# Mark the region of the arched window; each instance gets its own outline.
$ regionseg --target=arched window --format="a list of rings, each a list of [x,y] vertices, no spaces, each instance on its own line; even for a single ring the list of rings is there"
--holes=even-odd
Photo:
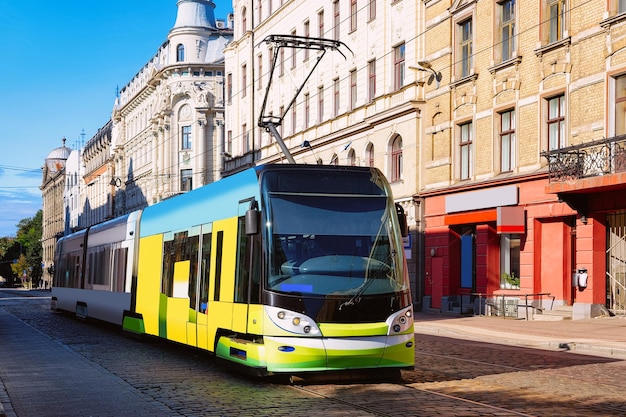
[[[241,13],[241,19],[242,35],[244,35],[247,31],[247,9],[244,7],[243,6]]]
[[[366,155],[367,166],[372,167],[374,167],[374,147],[372,143],[371,143],[367,145],[366,150]]]
[[[400,135],[396,135],[393,139],[391,145],[391,160],[390,167],[391,171],[389,177],[391,182],[401,181],[403,177],[402,173],[403,169],[402,143],[402,139]]]
[[[339,158],[337,154],[333,154],[331,160],[331,164],[336,166],[339,165]]]
[[[179,44],[177,47],[177,62],[185,61],[184,60],[184,46],[183,44]]]
[[[355,149],[350,149],[350,151],[348,153],[348,164],[351,166],[356,166],[356,154],[354,150]]]

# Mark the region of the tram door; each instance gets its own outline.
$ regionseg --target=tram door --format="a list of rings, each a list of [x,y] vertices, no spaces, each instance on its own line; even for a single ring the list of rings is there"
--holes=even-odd
[[[195,314],[196,318],[196,347],[203,349],[208,349],[208,312],[209,288],[211,263],[212,227],[212,223],[209,223],[201,226],[201,234],[198,257],[199,257],[195,294],[196,294]]]

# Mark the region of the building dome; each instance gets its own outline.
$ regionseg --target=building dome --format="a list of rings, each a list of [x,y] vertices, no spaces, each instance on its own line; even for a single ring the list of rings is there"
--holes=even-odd
[[[48,155],[45,160],[46,166],[49,172],[52,173],[62,171],[65,167],[66,162],[71,152],[71,149],[65,145],[66,138],[62,138],[63,146],[53,149]]]
[[[177,4],[178,10],[176,21],[172,30],[188,28],[204,28],[215,29],[216,25],[214,13],[215,4],[210,0],[178,0]]]

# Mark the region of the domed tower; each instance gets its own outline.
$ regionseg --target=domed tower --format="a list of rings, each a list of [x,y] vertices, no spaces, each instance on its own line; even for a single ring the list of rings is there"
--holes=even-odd
[[[57,238],[63,235],[65,227],[65,217],[63,199],[63,195],[66,179],[66,174],[65,170],[66,164],[72,150],[65,145],[66,139],[62,138],[62,147],[58,147],[52,150],[45,159],[41,189],[43,202],[42,211],[42,259],[44,266],[42,281],[39,285],[49,288],[52,280],[54,253]]]
[[[177,5],[178,9],[176,21],[168,36],[170,42],[172,63],[194,63],[205,62],[208,44],[208,39],[213,32],[217,31],[216,23],[214,15],[215,4],[210,0],[178,0]]]
[[[45,160],[45,168],[47,176],[50,177],[56,176],[58,173],[63,171],[65,167],[66,162],[71,152],[71,149],[65,145],[66,140],[64,137],[62,140],[62,146],[54,149],[49,153]],[[47,180],[44,178],[44,182]]]

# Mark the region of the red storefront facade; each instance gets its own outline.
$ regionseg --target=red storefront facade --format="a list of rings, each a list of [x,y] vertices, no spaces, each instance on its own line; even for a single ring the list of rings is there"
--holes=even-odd
[[[521,318],[570,305],[572,318],[579,319],[612,313],[623,314],[623,273],[621,264],[626,265],[622,231],[626,206],[626,174],[611,174],[558,182],[550,173],[544,173],[424,192],[419,195],[424,208],[424,309],[434,311],[507,315],[504,310],[499,311],[499,300],[515,300],[515,315]]]

